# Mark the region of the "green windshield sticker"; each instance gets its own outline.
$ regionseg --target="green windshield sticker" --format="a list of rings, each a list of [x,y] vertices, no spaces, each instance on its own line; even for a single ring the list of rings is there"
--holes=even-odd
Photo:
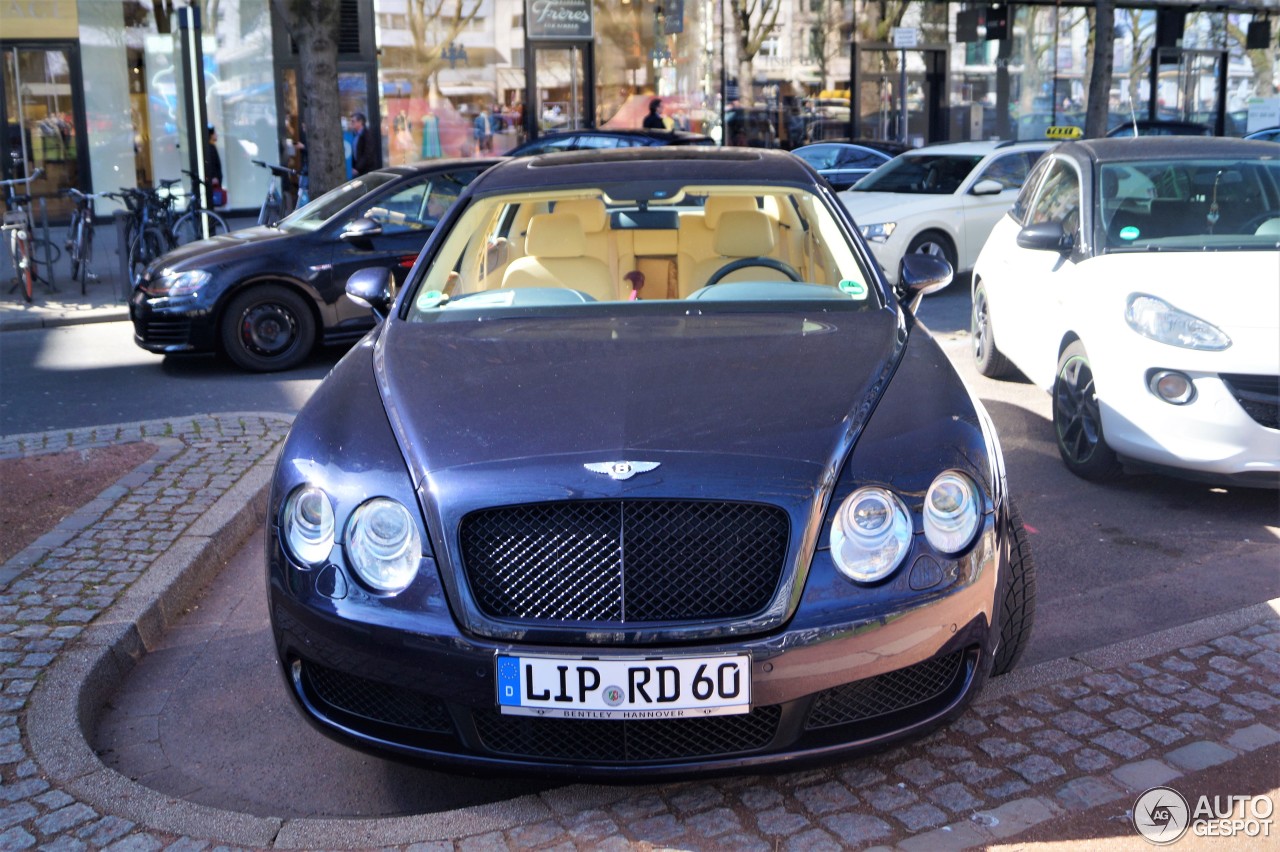
[[[854,299],[861,300],[866,299],[868,292],[866,285],[861,282],[845,279],[840,282],[839,287],[842,292]]]
[[[1140,235],[1140,232],[1138,228],[1133,226],[1128,226],[1121,229],[1118,236],[1123,240],[1130,241],[1138,239]]]
[[[432,290],[424,293],[417,299],[417,308],[420,310],[425,310],[437,307],[447,300],[444,294],[438,290]]]

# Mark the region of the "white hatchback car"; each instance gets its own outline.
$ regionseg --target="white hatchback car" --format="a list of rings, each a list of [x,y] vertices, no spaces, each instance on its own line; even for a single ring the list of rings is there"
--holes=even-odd
[[[1069,470],[1087,479],[1104,480],[1119,475],[1126,463],[1194,478],[1265,487],[1280,487],[1280,157],[1274,144],[1226,138],[1149,137],[1064,143],[1038,164],[1009,214],[996,225],[978,260],[972,283],[973,355],[982,374],[1001,377],[1015,367],[1052,395],[1052,415],[1059,451]]]
[[[897,284],[901,259],[906,253],[926,253],[944,258],[958,274],[970,270],[991,229],[1012,204],[1036,160],[1056,143],[1044,141],[1023,143],[1001,142],[967,142],[931,146],[902,153],[838,195],[853,217],[890,282]]]

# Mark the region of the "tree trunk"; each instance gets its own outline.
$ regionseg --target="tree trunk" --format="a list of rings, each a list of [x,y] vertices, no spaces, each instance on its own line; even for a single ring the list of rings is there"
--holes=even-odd
[[[346,173],[337,72],[340,0],[272,0],[298,48],[299,59],[297,84],[301,117],[306,130],[310,194],[313,199],[345,181]]]
[[[1107,130],[1114,62],[1115,12],[1114,0],[1096,0],[1094,9],[1093,50],[1089,79],[1088,98],[1084,134],[1085,138],[1096,138],[1104,136]]]

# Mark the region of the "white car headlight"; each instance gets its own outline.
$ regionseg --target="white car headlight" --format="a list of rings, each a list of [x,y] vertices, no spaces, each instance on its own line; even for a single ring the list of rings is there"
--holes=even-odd
[[[351,566],[362,580],[377,591],[395,593],[407,588],[416,575],[422,552],[421,539],[416,525],[408,509],[395,500],[380,497],[372,499],[360,505],[353,513],[348,526],[346,549]]]
[[[906,506],[898,496],[881,487],[869,486],[854,491],[841,505],[834,520],[831,533],[831,551],[836,566],[846,577],[859,582],[874,582],[884,578],[898,566],[908,551],[912,534],[912,523]]]
[[[975,483],[965,474],[949,470],[937,476],[926,493],[923,513],[925,536],[932,546],[945,555],[958,553],[971,543],[978,528],[981,516],[979,492]]]
[[[305,485],[297,488],[289,495],[284,507],[282,519],[282,537],[291,555],[300,562],[310,566],[318,565],[327,559],[334,543],[334,514],[330,500],[322,490],[313,486]]]
[[[864,238],[870,241],[882,243],[887,241],[896,228],[896,222],[886,222],[861,226],[860,225],[859,229]]]
[[[1227,335],[1215,326],[1195,316],[1180,310],[1157,297],[1135,292],[1128,299],[1125,316],[1126,321],[1133,330],[1146,338],[1170,345],[1190,349],[1216,351],[1224,350],[1230,347],[1232,342]]]
[[[142,289],[149,295],[174,297],[191,295],[207,284],[211,277],[210,272],[203,270],[190,270],[176,273],[168,269],[162,269],[149,283],[144,285]]]

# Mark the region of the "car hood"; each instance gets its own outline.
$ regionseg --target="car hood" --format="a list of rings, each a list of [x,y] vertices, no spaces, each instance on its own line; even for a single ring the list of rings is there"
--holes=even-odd
[[[955,194],[931,195],[883,192],[845,191],[838,194],[841,201],[859,225],[899,220],[915,215],[957,206]]]
[[[1115,292],[1124,300],[1133,292],[1148,293],[1215,325],[1234,339],[1261,330],[1277,331],[1280,327],[1280,251],[1173,251],[1155,252],[1108,253],[1090,263],[1090,276],[1103,276],[1115,285]],[[1272,333],[1272,347],[1276,338]]]
[[[246,255],[260,253],[292,235],[272,227],[256,226],[181,245],[165,254],[165,266],[170,267],[184,266],[189,267],[230,262]]]
[[[904,336],[896,313],[888,309],[860,312],[674,314],[626,316],[624,312],[593,311],[590,317],[489,319],[484,321],[392,322],[383,331],[376,364],[383,399],[417,484],[436,494],[455,492],[449,481],[512,493],[511,499],[561,499],[611,484],[611,477],[584,470],[583,464],[620,461],[663,462],[662,472],[635,478],[650,486],[685,475],[678,490],[742,495],[741,479],[792,483],[811,498],[822,477],[832,477],[896,365]]]

